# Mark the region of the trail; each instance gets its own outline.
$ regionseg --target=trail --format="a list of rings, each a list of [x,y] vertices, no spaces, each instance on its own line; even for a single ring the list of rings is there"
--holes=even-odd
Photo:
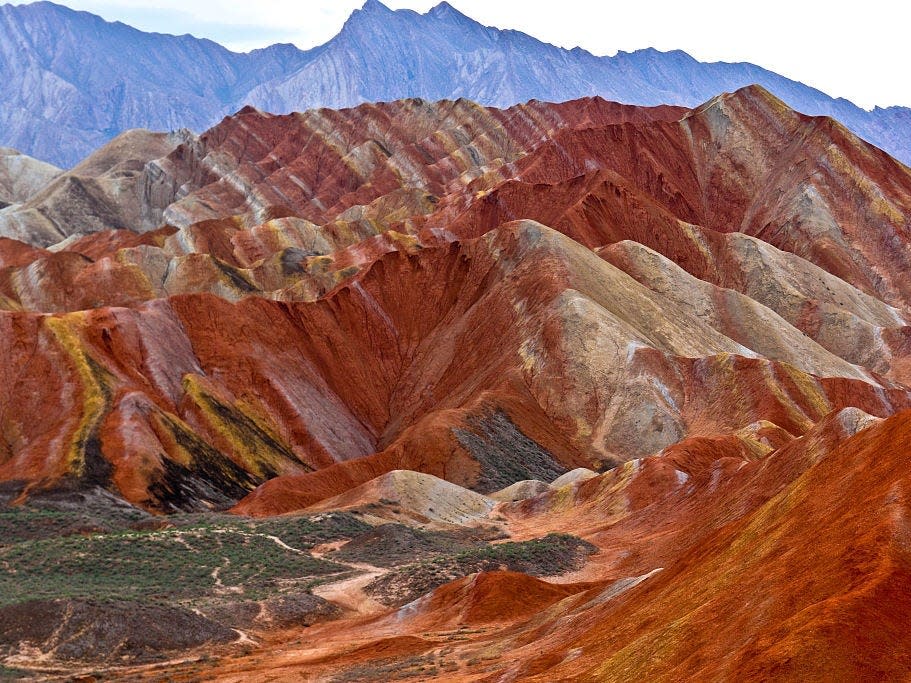
[[[360,615],[372,615],[388,610],[388,608],[370,597],[364,592],[364,588],[375,579],[389,572],[391,570],[364,563],[333,561],[361,572],[354,576],[343,580],[314,587],[311,592],[315,595]],[[323,559],[324,555],[343,546],[345,541],[322,544],[311,549],[312,556],[319,559]]]

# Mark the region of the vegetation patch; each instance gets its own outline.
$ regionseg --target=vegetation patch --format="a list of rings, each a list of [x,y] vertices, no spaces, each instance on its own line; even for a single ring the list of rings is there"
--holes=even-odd
[[[435,664],[437,659],[432,655],[424,655],[398,659],[392,658],[369,662],[352,667],[330,679],[331,683],[353,683],[361,681],[377,681],[432,677],[438,674],[439,670]]]
[[[139,662],[163,659],[170,652],[235,642],[240,628],[276,629],[305,626],[336,618],[342,615],[340,607],[308,592],[317,583],[351,575],[351,567],[312,556],[310,550],[318,544],[354,538],[373,528],[351,512],[255,519],[210,512],[155,517],[98,488],[39,493],[22,506],[0,505],[0,657],[37,650],[57,662]],[[0,674],[0,680],[16,680],[12,669]]]
[[[261,602],[245,601],[234,603],[222,603],[202,610],[208,617],[221,623],[230,624],[236,628],[268,627],[277,628],[287,628],[307,626],[337,618],[342,615],[342,608],[318,596],[306,593],[273,596]]]
[[[0,681],[12,681],[25,680],[34,677],[34,672],[32,672],[1,664],[0,665]]]
[[[461,529],[453,531],[430,531],[409,527],[401,524],[391,523],[376,527],[354,538],[339,550],[327,556],[331,559],[346,562],[364,563],[389,568],[412,563],[417,556],[425,559],[467,550],[483,545],[488,541],[501,537],[501,531],[485,529]]]
[[[192,605],[243,599],[256,600],[286,593],[303,592],[319,578],[349,572],[349,567],[313,557],[308,550],[319,543],[350,538],[372,528],[351,514],[332,514],[255,520],[211,513],[171,516],[165,530],[133,530],[125,518],[99,525],[93,517],[64,510],[9,507],[0,510],[0,605],[5,606],[32,600],[70,599]]]
[[[153,519],[149,514],[126,503],[101,489],[75,491],[58,491],[33,496],[27,505],[17,506],[0,506],[0,549],[27,540],[34,540],[83,534],[108,533],[126,530]]]
[[[376,579],[365,588],[366,592],[383,604],[394,606],[404,605],[448,582],[477,572],[507,570],[525,573],[535,577],[555,576],[579,569],[584,565],[588,556],[596,552],[597,548],[584,540],[567,534],[550,534],[545,537],[528,541],[484,545],[449,555],[413,563],[394,570]]]

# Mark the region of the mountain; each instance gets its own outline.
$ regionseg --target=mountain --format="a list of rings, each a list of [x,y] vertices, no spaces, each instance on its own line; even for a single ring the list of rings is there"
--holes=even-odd
[[[15,238],[34,245],[49,246],[71,237],[106,230],[128,227],[135,231],[149,231],[159,227],[159,214],[146,212],[142,196],[146,179],[145,164],[171,152],[179,143],[191,136],[187,131],[172,134],[151,132],[139,129],[123,132],[70,170],[65,171],[44,165],[53,170],[37,176],[44,182],[33,181],[31,192],[19,193],[19,201],[0,208],[0,235]],[[21,186],[23,177],[37,177],[33,169],[31,175],[15,176]],[[27,157],[20,155],[6,158],[16,160]]]
[[[304,52],[286,44],[237,55],[208,40],[146,33],[46,2],[0,8],[0,143],[69,168],[106,141],[130,128],[203,130],[248,104],[279,114],[316,107],[346,108],[365,102],[417,97],[432,100],[465,98],[501,108],[532,99],[562,101],[591,95],[639,105],[673,104],[693,107],[719,93],[758,83],[802,113],[835,117],[857,134],[905,162],[911,162],[911,110],[899,107],[869,111],[751,64],[701,63],[681,51],[663,53],[650,49],[599,58],[581,49],[565,50],[546,44],[520,32],[484,27],[444,2],[422,15],[408,10],[392,11],[376,0],[368,0],[328,43]]]
[[[907,679],[911,582],[907,450],[911,429],[911,171],[831,118],[802,116],[757,85],[694,106],[635,107],[592,97],[556,104],[534,101],[500,110],[465,100],[408,99],[277,116],[248,107],[199,135],[126,132],[16,205],[56,219],[70,236],[50,246],[0,238],[0,530],[0,672],[24,677],[100,670],[131,681],[149,675],[169,680],[480,680],[755,679]]]
[[[599,58],[582,49],[563,50],[517,31],[483,27],[444,1],[423,15],[409,10],[392,11],[377,0],[367,0],[363,8],[354,12],[336,37],[310,54],[307,64],[294,74],[275,78],[250,92],[246,102],[278,114],[318,106],[343,107],[367,101],[386,101],[403,97],[420,97],[433,100],[465,98],[500,107],[535,99],[562,101],[587,96],[600,96],[613,101],[643,105],[673,104],[693,107],[722,92],[760,84],[795,109],[810,115],[832,115],[860,135],[904,161],[911,161],[911,144],[908,137],[911,109],[897,107],[866,112],[845,100],[832,98],[819,91],[749,63],[701,63],[682,51],[660,52],[651,48]]]
[[[117,134],[136,127],[168,132],[180,128],[205,129],[235,107],[252,87],[277,73],[289,73],[303,64],[302,53],[291,46],[278,45],[239,56],[208,40],[145,33],[118,22],[109,24],[98,16],[46,2],[23,5],[3,5],[0,9],[0,118],[4,144],[69,168]]]
[[[796,435],[834,409],[852,406],[884,416],[909,403],[908,215],[911,210],[911,172],[830,119],[798,115],[757,85],[690,109],[628,107],[596,99],[492,109],[464,101],[409,100],[277,117],[248,108],[200,136],[177,139],[137,131],[120,137],[35,195],[62,215],[115,215],[135,228],[73,236],[47,250],[6,239],[0,293],[20,342],[9,347],[8,368],[29,366],[9,376],[15,394],[68,407],[42,421],[24,419],[35,407],[19,399],[5,408],[8,451],[0,477],[48,486],[89,478],[152,510],[223,505],[271,478],[242,509],[285,511],[288,481],[311,497],[407,466],[488,493],[523,479],[552,478],[573,467],[602,467],[649,455],[688,437],[728,432],[765,419]],[[499,473],[506,443],[529,452],[519,479]],[[747,402],[730,376],[756,379]],[[91,180],[104,192],[66,194]],[[69,446],[49,459],[46,440]],[[155,214],[171,226],[149,232]]]

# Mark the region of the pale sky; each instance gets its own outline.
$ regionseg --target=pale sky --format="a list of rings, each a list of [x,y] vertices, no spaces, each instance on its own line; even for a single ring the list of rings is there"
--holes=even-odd
[[[701,61],[749,61],[837,96],[848,98],[863,107],[898,105],[911,106],[911,79],[908,35],[911,6],[906,0],[853,2],[785,0],[744,1],[730,0],[625,0],[621,2],[573,0],[450,0],[451,5],[485,25],[521,30],[547,42],[569,48],[579,46],[601,56],[648,47],[664,50],[683,49]],[[240,52],[278,42],[291,42],[304,49],[321,44],[336,34],[351,11],[363,5],[364,0],[57,0],[73,8],[89,10],[109,20],[119,20],[144,30],[207,37]],[[383,0],[388,7],[427,11],[437,0]]]

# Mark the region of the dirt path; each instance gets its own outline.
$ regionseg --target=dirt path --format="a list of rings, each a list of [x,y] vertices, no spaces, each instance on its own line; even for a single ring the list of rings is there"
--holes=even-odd
[[[379,567],[365,563],[345,562],[333,559],[337,564],[342,564],[360,572],[355,576],[336,582],[323,584],[312,589],[313,594],[336,604],[360,615],[372,615],[389,609],[367,595],[363,589],[375,579],[389,572],[389,569]],[[341,547],[346,542],[340,541],[316,546],[310,551],[314,558],[323,559],[324,555]]]

